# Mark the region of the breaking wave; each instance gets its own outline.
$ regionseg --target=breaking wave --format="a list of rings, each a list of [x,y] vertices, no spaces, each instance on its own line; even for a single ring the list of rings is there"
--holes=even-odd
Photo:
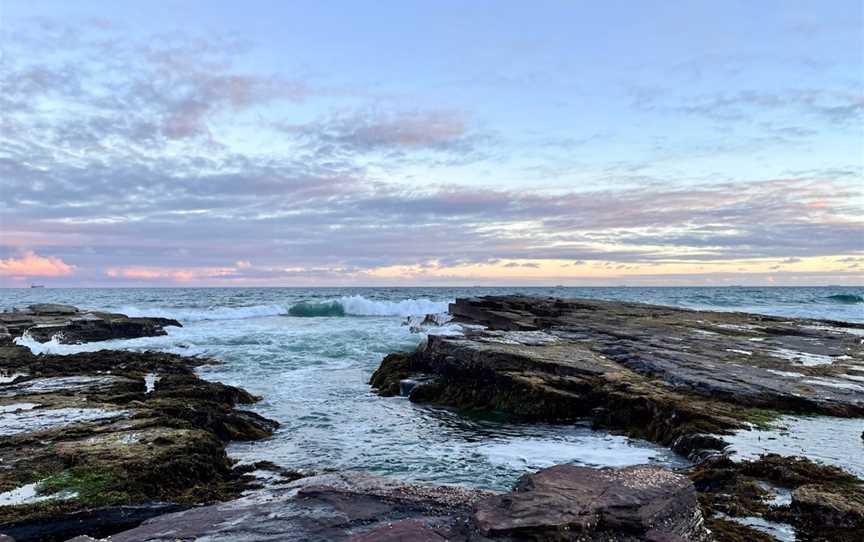
[[[405,317],[413,315],[421,315],[448,312],[449,301],[434,301],[427,299],[408,299],[397,301],[380,301],[367,299],[361,295],[339,298],[338,303],[344,307],[346,314],[351,315],[378,316],[400,316]]]
[[[372,300],[359,295],[343,297],[336,300],[320,303],[299,303],[292,306],[289,310],[289,315],[303,317],[363,316],[398,316],[405,317],[415,315],[422,315],[446,312],[448,308],[448,301],[434,301],[427,299],[409,299],[397,301],[388,301]]]
[[[324,317],[345,316],[345,309],[339,302],[316,303],[301,303],[291,306],[288,312],[289,315],[297,317]]]
[[[864,303],[864,296],[852,294],[834,294],[836,295],[831,295],[825,298],[833,302],[843,304],[855,304]]]
[[[403,317],[446,312],[448,308],[448,302],[425,299],[408,299],[396,301],[373,300],[356,294],[318,303],[310,302],[303,302],[288,306],[277,304],[259,305],[240,307],[178,308],[123,306],[113,310],[131,316],[171,318],[183,322],[189,322],[213,320],[232,320],[272,316],[319,317],[364,316],[399,316]]]

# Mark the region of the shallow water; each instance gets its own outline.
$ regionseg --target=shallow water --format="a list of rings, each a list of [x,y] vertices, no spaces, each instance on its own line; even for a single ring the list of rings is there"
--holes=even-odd
[[[784,416],[771,423],[769,428],[761,430],[741,431],[724,439],[731,444],[729,450],[734,452],[733,458],[744,459],[751,459],[766,453],[775,453],[788,456],[806,456],[821,463],[839,467],[854,475],[864,479],[864,420],[829,417],[825,416]]]
[[[182,289],[0,290],[0,307],[38,302],[65,302],[92,309],[111,309],[129,314],[163,316],[180,319],[184,328],[169,328],[167,336],[75,346],[24,341],[35,350],[63,353],[106,348],[151,349],[214,356],[225,364],[201,369],[204,377],[243,387],[265,399],[251,408],[283,424],[271,440],[230,445],[230,454],[242,460],[270,459],[289,468],[356,468],[413,480],[463,484],[492,489],[507,489],[522,473],[566,461],[593,466],[612,466],[656,462],[674,467],[686,464],[680,457],[649,443],[593,431],[583,426],[524,425],[493,418],[471,418],[454,411],[417,406],[402,398],[381,398],[371,393],[367,381],[386,353],[414,348],[422,338],[401,324],[405,316],[446,310],[447,302],[462,296],[520,291],[533,294],[617,299],[729,310],[756,310],[766,313],[864,321],[864,305],[830,302],[829,295],[861,295],[862,289],[619,288],[509,289]],[[328,304],[337,301],[344,316],[314,317],[287,316],[292,306]],[[341,312],[313,307],[312,312],[335,314]],[[310,314],[308,307],[295,313]]]

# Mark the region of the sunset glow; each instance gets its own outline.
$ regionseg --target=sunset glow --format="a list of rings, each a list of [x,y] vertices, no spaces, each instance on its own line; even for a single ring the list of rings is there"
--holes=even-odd
[[[563,3],[400,3],[290,4],[183,2],[183,24],[175,16],[179,3],[10,2],[4,5],[0,70],[0,286],[24,287],[36,278],[53,286],[436,285],[807,285],[864,283],[864,20],[860,2],[843,1],[812,10],[796,2],[739,3],[736,8],[699,2]]]

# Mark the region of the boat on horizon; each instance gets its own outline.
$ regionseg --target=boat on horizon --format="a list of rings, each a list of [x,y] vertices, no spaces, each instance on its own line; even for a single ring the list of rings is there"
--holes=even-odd
[[[43,288],[46,286],[39,284],[31,284],[30,286],[31,290],[33,288]]]

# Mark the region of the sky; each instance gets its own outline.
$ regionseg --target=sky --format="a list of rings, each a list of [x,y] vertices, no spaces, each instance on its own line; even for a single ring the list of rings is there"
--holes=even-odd
[[[864,285],[864,2],[854,1],[579,1],[293,2],[0,0],[0,286],[332,286],[369,285]]]

